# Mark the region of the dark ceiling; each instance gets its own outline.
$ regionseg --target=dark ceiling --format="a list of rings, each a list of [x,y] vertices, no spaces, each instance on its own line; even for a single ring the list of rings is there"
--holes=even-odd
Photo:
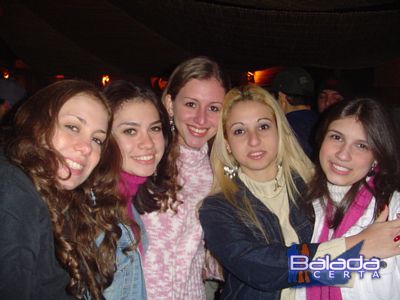
[[[338,69],[354,69],[374,67],[400,56],[400,2],[396,0],[241,0],[197,1],[185,0],[33,0],[0,0],[0,37],[6,50],[0,51],[3,56],[11,52],[26,63],[31,70],[46,75],[64,74],[72,76],[91,77],[104,73],[129,74],[140,76],[160,75],[185,58],[195,55],[207,55],[213,57],[231,72],[242,72],[248,70],[255,70],[278,65],[299,65],[311,67]]]

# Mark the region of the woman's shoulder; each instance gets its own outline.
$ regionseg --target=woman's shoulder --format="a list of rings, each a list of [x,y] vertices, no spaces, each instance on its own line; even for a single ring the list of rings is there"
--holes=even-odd
[[[16,185],[22,181],[26,183],[30,183],[32,184],[30,180],[26,174],[18,167],[10,162],[3,154],[0,154],[0,169],[1,183],[7,183],[7,185]]]
[[[226,199],[225,195],[221,192],[222,193],[218,193],[211,195],[208,196],[204,199],[200,208],[200,210],[208,210],[233,209],[233,207],[231,203]]]
[[[0,195],[1,199],[0,204],[0,209],[15,214],[20,214],[24,217],[32,214],[34,209],[43,209],[47,207],[42,200],[33,183],[25,173],[21,169],[9,162],[7,158],[3,155],[0,155]]]

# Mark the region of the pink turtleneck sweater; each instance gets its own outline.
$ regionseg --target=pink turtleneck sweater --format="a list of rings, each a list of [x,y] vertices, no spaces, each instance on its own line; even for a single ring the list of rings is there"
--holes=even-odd
[[[205,290],[202,278],[202,270],[204,266],[205,256],[203,238],[203,232],[199,221],[197,212],[199,204],[210,192],[213,177],[209,159],[207,153],[207,144],[202,149],[196,150],[181,146],[177,164],[179,172],[179,183],[182,187],[178,195],[178,199],[184,202],[178,206],[177,214],[170,210],[164,213],[156,211],[142,215],[141,219],[145,225],[147,235],[149,239],[149,246],[144,256],[143,264],[148,300],[205,300]]]
[[[132,199],[136,193],[140,185],[146,181],[147,177],[143,177],[135,175],[122,171],[120,175],[120,179],[118,184],[118,188],[120,193],[127,201],[126,211],[130,219],[135,220],[132,210],[132,204],[133,206]],[[132,227],[132,231],[133,231],[136,238],[140,233],[136,228]],[[142,255],[143,253],[143,247],[142,243],[139,243],[139,250]]]

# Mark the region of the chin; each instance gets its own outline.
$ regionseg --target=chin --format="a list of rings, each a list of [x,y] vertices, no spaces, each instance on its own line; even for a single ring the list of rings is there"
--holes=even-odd
[[[150,170],[147,170],[149,171],[144,170],[137,172],[131,172],[131,174],[142,177],[148,177],[153,175],[155,171],[154,169]]]
[[[60,182],[60,183],[62,187],[62,189],[67,190],[73,190],[79,186],[81,184],[79,183],[80,184],[69,182]]]

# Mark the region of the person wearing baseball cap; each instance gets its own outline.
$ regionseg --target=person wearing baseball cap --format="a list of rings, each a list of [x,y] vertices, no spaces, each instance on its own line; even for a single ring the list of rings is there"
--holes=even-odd
[[[313,154],[313,143],[312,141],[314,128],[318,120],[318,114],[311,109],[311,105],[314,92],[314,82],[310,74],[305,69],[298,67],[291,67],[282,71],[276,75],[272,82],[272,89],[278,101],[298,139],[305,153],[311,158]]]
[[[318,90],[319,91],[317,100],[318,110],[321,113],[329,107],[334,104],[344,99],[352,96],[352,88],[350,84],[346,81],[342,79],[328,78],[322,82]]]

